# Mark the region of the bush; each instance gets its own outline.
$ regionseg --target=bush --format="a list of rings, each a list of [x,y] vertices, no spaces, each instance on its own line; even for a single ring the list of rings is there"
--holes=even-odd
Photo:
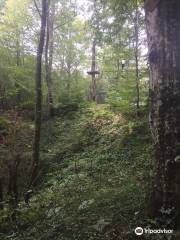
[[[0,117],[0,135],[6,135],[7,134],[11,123],[8,119],[4,117]]]
[[[34,105],[35,105],[33,101],[28,101],[21,103],[19,107],[20,109],[25,110],[33,111],[34,109]]]
[[[57,115],[66,115],[66,114],[74,112],[78,110],[79,108],[79,104],[75,102],[71,102],[73,103],[63,104],[58,104],[54,109],[54,114]]]

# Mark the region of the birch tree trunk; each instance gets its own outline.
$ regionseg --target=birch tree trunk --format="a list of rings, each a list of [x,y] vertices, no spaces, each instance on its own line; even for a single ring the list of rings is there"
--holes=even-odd
[[[32,173],[31,179],[30,181],[30,185],[34,184],[38,174],[39,162],[40,141],[41,129],[41,121],[42,101],[42,90],[41,85],[42,75],[41,70],[42,72],[42,57],[44,45],[45,35],[46,21],[47,11],[48,3],[47,5],[47,0],[42,0],[42,5],[41,20],[41,24],[39,42],[37,51],[36,66],[36,72],[35,76],[36,88],[36,97],[35,116],[35,133],[34,137],[33,154]]]
[[[155,173],[151,205],[152,206],[151,211],[155,216],[162,207],[167,208],[173,208],[177,211],[180,211],[180,104],[180,29],[180,0],[170,0],[152,1],[146,0],[145,9],[146,7],[146,20],[148,39],[149,56],[150,66],[150,86],[151,108],[150,120],[156,152]]]

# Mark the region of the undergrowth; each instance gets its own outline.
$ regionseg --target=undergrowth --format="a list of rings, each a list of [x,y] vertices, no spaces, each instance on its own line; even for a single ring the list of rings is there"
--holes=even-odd
[[[147,204],[152,172],[152,145],[148,125],[146,118],[128,120],[119,113],[115,113],[109,110],[108,106],[104,105],[94,106],[85,107],[74,113],[63,117],[57,117],[44,123],[42,131],[41,152],[41,170],[42,174],[39,184],[30,201],[29,208],[22,201],[18,208],[9,210],[7,207],[1,213],[0,221],[1,225],[1,232],[0,239],[27,240],[82,240],[91,239],[96,240],[135,239],[134,228],[141,224],[144,224],[142,220],[145,219]]]

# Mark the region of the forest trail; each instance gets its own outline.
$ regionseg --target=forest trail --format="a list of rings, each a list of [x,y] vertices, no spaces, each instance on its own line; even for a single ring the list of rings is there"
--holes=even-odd
[[[18,210],[18,219],[16,225],[20,234],[14,239],[31,239],[32,235],[35,239],[51,240],[94,239],[101,239],[105,240],[126,238],[126,234],[133,234],[131,230],[139,219],[143,219],[143,211],[145,203],[145,195],[149,178],[148,174],[151,163],[150,158],[151,146],[146,128],[146,123],[142,121],[127,121],[121,114],[110,111],[108,105],[91,105],[82,108],[78,111],[74,112],[63,117],[57,117],[44,123],[42,131],[41,154],[42,169],[43,173],[42,179],[39,187],[31,199],[29,208],[25,207],[23,203]]]

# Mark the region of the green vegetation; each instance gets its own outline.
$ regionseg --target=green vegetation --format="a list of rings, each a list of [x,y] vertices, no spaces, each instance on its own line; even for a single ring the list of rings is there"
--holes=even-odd
[[[21,201],[16,209],[10,210],[5,207],[1,214],[1,231],[5,232],[0,239],[68,239],[117,239],[121,237],[126,239],[130,239],[134,237],[133,229],[141,222],[145,215],[145,210],[147,207],[147,192],[149,191],[150,175],[150,171],[152,168],[152,146],[149,134],[146,116],[142,119],[128,120],[118,112],[111,112],[108,105],[89,105],[80,108],[80,110],[75,112],[70,112],[62,117],[57,117],[44,123],[42,130],[43,135],[41,145],[41,169],[42,173],[38,186],[33,194],[28,207]]]
[[[174,229],[174,234],[143,234],[140,239],[165,240],[179,240],[178,232],[180,221],[180,160],[179,95],[180,76],[179,59],[179,16],[180,5],[179,1],[105,0],[0,0],[0,240],[134,240],[137,236],[136,227],[140,226],[146,229]]]

